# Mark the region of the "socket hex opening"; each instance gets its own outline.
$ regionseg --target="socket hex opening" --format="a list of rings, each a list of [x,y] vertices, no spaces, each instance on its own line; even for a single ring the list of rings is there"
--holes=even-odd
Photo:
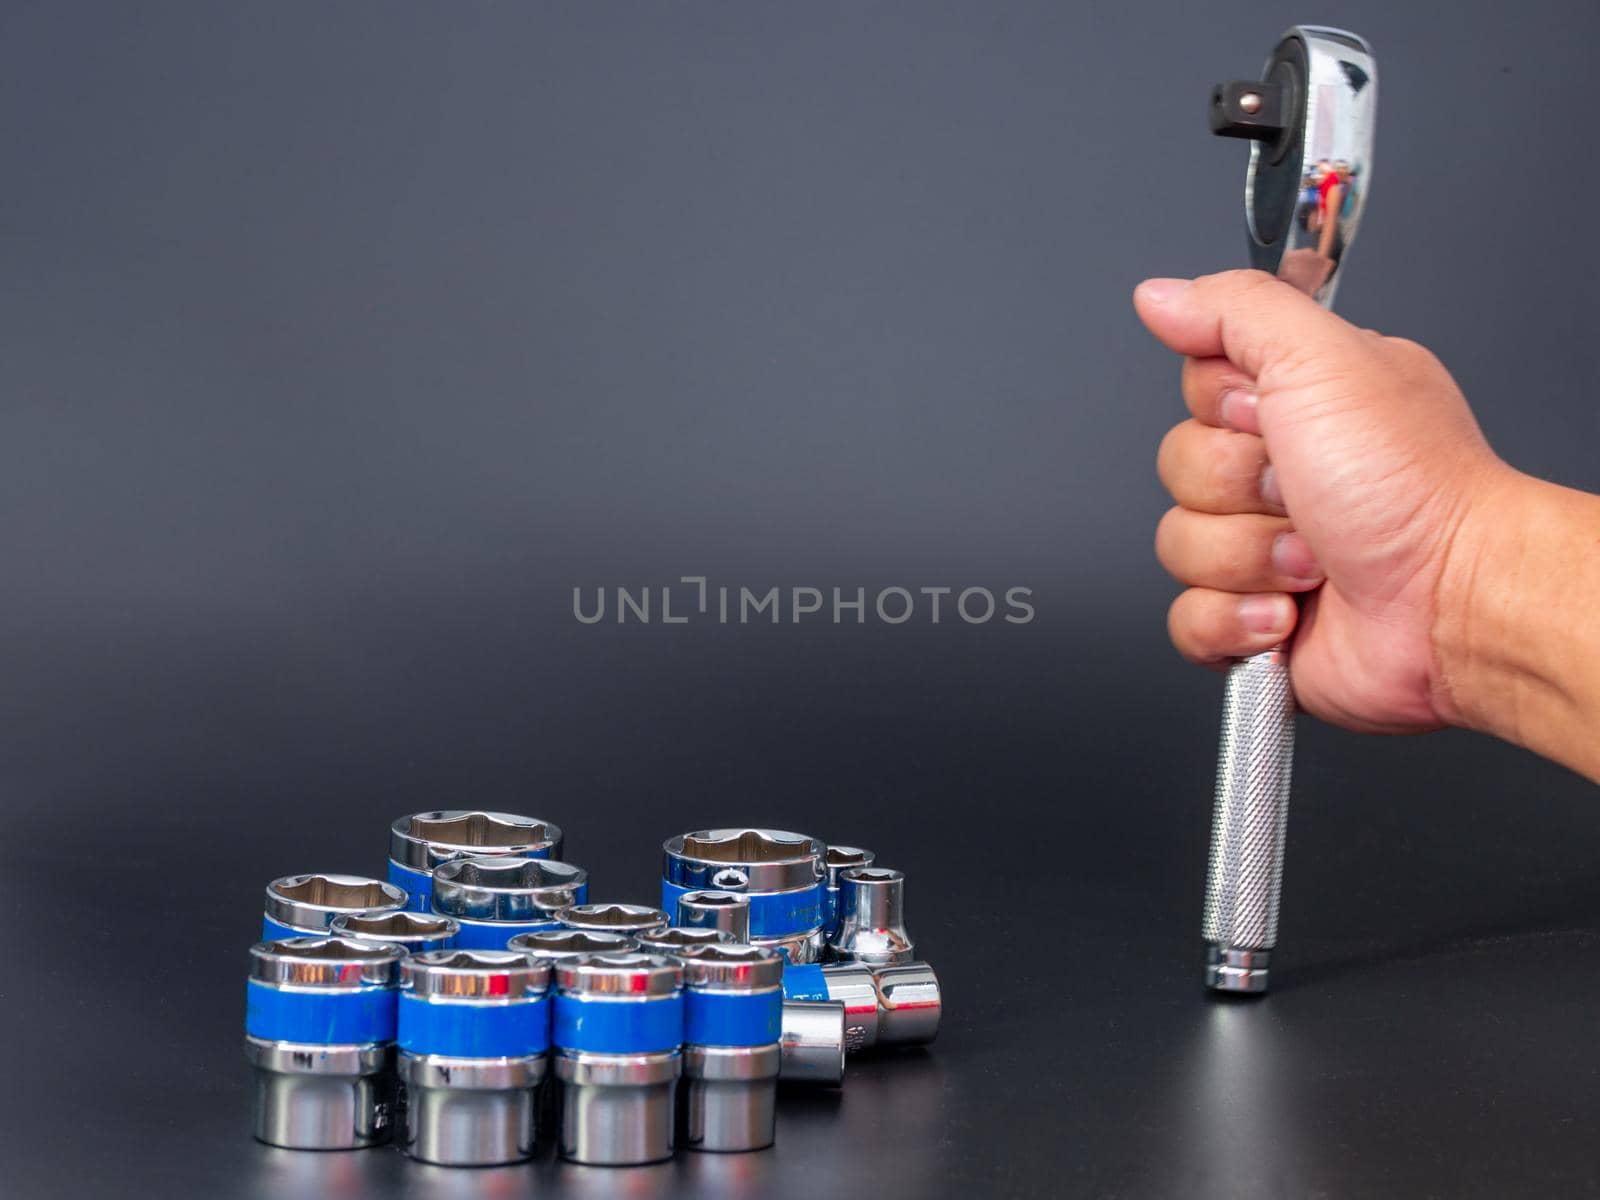
[[[870,865],[874,856],[870,851],[855,847],[841,846],[829,846],[825,855],[825,865],[829,867],[843,868]]]
[[[457,926],[449,919],[416,912],[398,911],[381,915],[349,915],[339,918],[335,925],[350,935],[372,938],[388,936],[443,936]]]
[[[549,831],[544,823],[533,819],[483,811],[471,811],[459,813],[420,813],[409,817],[408,832],[413,836],[429,842],[456,847],[509,847],[526,845],[547,840]]]
[[[852,880],[873,883],[888,883],[903,878],[903,873],[893,869],[870,867],[862,867],[852,870],[846,878]]]
[[[436,881],[451,881],[467,887],[525,890],[569,885],[581,882],[585,873],[581,868],[558,861],[509,857],[495,858],[466,858],[445,865],[436,870]]]
[[[333,937],[327,938],[306,937],[283,939],[265,944],[274,956],[299,960],[326,961],[361,961],[378,962],[392,959],[396,956],[391,948],[369,944],[354,939]]]
[[[633,940],[625,935],[580,929],[561,929],[520,934],[512,938],[509,944],[512,949],[537,954],[572,955],[620,952],[633,949]]]
[[[395,904],[395,889],[378,881],[345,876],[313,874],[289,878],[274,885],[274,891],[286,900],[320,907],[346,909],[377,908]]]
[[[781,831],[758,829],[724,829],[703,831],[683,836],[683,854],[711,862],[742,863],[761,863],[784,862],[811,856],[813,839],[797,834]]]
[[[574,906],[563,911],[560,918],[574,925],[595,928],[613,928],[636,929],[650,925],[665,925],[669,923],[668,915],[659,910],[644,906],[615,903],[596,903]]]

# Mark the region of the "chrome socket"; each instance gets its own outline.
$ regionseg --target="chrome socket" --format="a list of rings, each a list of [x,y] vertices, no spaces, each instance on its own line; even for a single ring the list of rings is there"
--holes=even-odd
[[[391,1139],[398,1098],[393,1066],[399,964],[407,953],[399,947],[331,937],[298,937],[259,943],[251,947],[247,995],[245,1053],[254,1075],[253,1134],[261,1142],[292,1149],[327,1150],[365,1148]]]
[[[845,963],[788,968],[784,977],[785,998],[790,1001],[833,1001],[843,1003],[845,1011],[845,1049],[855,1052],[878,1046],[898,1046],[932,1042],[937,1034],[942,1013],[942,999],[938,978],[928,963],[916,962],[873,967],[863,963]]]
[[[783,959],[776,951],[762,947],[713,943],[681,947],[685,994],[683,1065],[680,1128],[682,1140],[689,1149],[722,1152],[754,1151],[772,1145],[775,1138],[776,1088],[780,1067]]]
[[[660,956],[628,953],[587,955],[557,963],[553,1034],[555,1049],[554,1069],[562,1090],[561,1154],[570,1160],[591,1165],[630,1165],[669,1159],[674,1149],[674,1093],[682,1067],[681,1047],[684,1027],[683,970],[675,960]]]
[[[792,962],[809,963],[819,960],[824,942],[823,917],[824,843],[804,835],[772,829],[736,827],[696,831],[668,839],[663,845],[663,907],[673,912],[684,893],[710,889],[744,894],[749,900],[749,942],[780,951]]]
[[[364,877],[338,874],[310,873],[282,877],[267,885],[262,930],[263,940],[326,935],[337,916],[380,916],[404,909],[408,901],[407,893],[393,884]]]
[[[838,934],[831,946],[832,957],[844,961],[855,961],[877,966],[914,961],[914,944],[904,924],[904,874],[899,871],[872,866],[848,868],[839,873],[841,918]]]
[[[837,939],[842,914],[840,910],[840,874],[847,869],[874,865],[876,855],[872,851],[856,847],[829,845],[826,851],[823,862],[825,873],[825,888],[823,900],[824,929],[827,940],[830,944]]]
[[[458,923],[451,918],[403,910],[378,915],[342,914],[334,919],[330,927],[331,936],[352,938],[363,942],[399,945],[411,954],[447,948],[453,945],[459,929]]]
[[[401,988],[398,1006],[398,1074],[407,1091],[403,1149],[417,1160],[448,1166],[483,1166],[523,1161],[534,1154],[538,1129],[537,1091],[546,1073],[550,1031],[550,964],[508,950],[444,950],[414,955],[401,964]]]
[[[587,872],[582,868],[559,861],[509,856],[459,858],[436,868],[433,877],[433,911],[456,920],[460,927],[454,944],[459,948],[504,950],[510,938],[518,934],[559,928],[559,913],[587,899]]]
[[[750,943],[750,901],[748,896],[735,892],[716,890],[699,890],[681,893],[677,898],[676,923],[679,927],[716,929],[728,933],[732,941],[739,943]]]
[[[843,1082],[846,1051],[846,1007],[843,1002],[828,1000],[809,1001],[785,999],[782,1005],[779,1082],[786,1084],[838,1086]]]
[[[388,880],[409,892],[412,911],[431,911],[431,876],[438,867],[457,858],[506,856],[561,860],[564,834],[558,825],[540,819],[508,813],[476,810],[439,810],[406,815],[395,819],[390,828]]]
[[[670,922],[667,912],[642,905],[608,903],[583,903],[564,910],[559,915],[559,924],[566,928],[617,933],[636,938],[647,933],[657,932],[668,927]]]

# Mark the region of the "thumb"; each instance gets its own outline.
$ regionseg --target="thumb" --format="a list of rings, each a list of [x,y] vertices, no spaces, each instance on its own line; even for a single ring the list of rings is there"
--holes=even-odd
[[[1134,305],[1141,320],[1160,341],[1175,352],[1194,358],[1225,357],[1267,389],[1276,368],[1326,354],[1337,355],[1356,345],[1361,336],[1356,329],[1289,284],[1261,271],[1235,270],[1188,280],[1151,278],[1134,289]]]

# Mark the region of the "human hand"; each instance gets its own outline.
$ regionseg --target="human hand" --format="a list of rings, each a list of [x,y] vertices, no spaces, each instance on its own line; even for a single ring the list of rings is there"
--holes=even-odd
[[[1291,676],[1301,708],[1340,725],[1366,732],[1415,732],[1461,721],[1436,650],[1435,633],[1461,586],[1445,586],[1473,570],[1486,512],[1519,476],[1492,453],[1452,377],[1428,351],[1416,344],[1358,329],[1278,279],[1260,272],[1234,271],[1195,280],[1147,280],[1134,292],[1138,315],[1157,338],[1183,356],[1182,393],[1192,416],[1167,434],[1157,459],[1160,477],[1178,504],[1161,519],[1155,542],[1159,561],[1186,587],[1169,611],[1169,635],[1185,658],[1219,666],[1292,639]]]

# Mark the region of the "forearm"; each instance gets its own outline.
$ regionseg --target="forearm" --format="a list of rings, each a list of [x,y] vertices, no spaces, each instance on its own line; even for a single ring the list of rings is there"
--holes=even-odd
[[[1499,736],[1600,781],[1600,497],[1510,473],[1498,481],[1464,522],[1441,583],[1434,642],[1439,678],[1439,707],[1452,722]]]

